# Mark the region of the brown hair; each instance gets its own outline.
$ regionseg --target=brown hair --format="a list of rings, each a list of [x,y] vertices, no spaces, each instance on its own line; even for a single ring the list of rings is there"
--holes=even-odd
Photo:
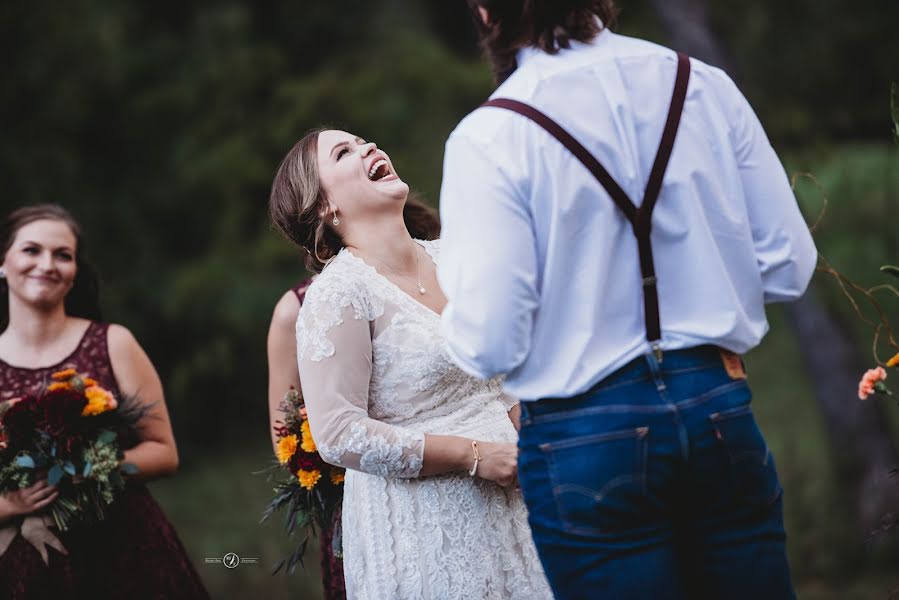
[[[327,262],[337,254],[344,245],[340,237],[330,224],[330,219],[322,217],[327,213],[328,199],[320,180],[317,159],[318,138],[325,128],[317,128],[308,132],[295,144],[282,161],[274,178],[269,200],[269,216],[274,227],[288,239],[306,252],[306,266],[310,271],[321,272]],[[412,236],[421,239],[433,239],[439,236],[440,228],[439,219],[435,210],[410,193],[403,210],[403,215],[406,226]]]
[[[77,270],[73,285],[65,299],[65,310],[67,315],[98,321],[102,318],[99,303],[99,280],[96,271],[87,259],[81,227],[69,211],[56,204],[42,204],[19,208],[8,215],[0,225],[0,246],[4,257],[11,247],[19,230],[31,223],[42,220],[50,220],[62,222],[68,226],[76,238],[76,249],[75,258]],[[0,331],[5,330],[9,323],[9,302],[8,291],[5,279],[0,279]]]
[[[475,21],[482,45],[492,65],[497,83],[505,81],[517,68],[516,55],[519,49],[532,46],[551,54],[557,53],[559,49],[569,48],[571,40],[588,43],[605,27],[613,26],[619,13],[613,0],[467,0]],[[478,8],[485,8],[489,14],[489,24],[485,25],[480,16]],[[602,27],[595,21],[598,16],[602,23]]]

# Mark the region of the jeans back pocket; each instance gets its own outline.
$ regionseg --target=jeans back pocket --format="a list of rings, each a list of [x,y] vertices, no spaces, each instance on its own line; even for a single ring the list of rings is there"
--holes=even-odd
[[[733,502],[748,507],[767,507],[774,503],[781,495],[781,488],[771,452],[757,424],[749,404],[709,415],[715,436],[724,447],[728,455],[731,468],[731,483],[734,494]]]
[[[552,486],[552,491],[562,528],[570,534],[597,535],[627,528],[633,525],[639,516],[646,490],[647,448],[649,432],[648,426],[632,429],[578,437],[539,445],[546,457]]]

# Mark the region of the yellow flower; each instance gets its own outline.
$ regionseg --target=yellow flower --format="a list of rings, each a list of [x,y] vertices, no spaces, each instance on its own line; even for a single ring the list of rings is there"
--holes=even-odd
[[[344,482],[345,478],[345,473],[342,471],[331,471],[330,476],[331,483],[335,485],[338,485]]]
[[[89,416],[98,415],[113,409],[117,408],[117,402],[112,393],[98,386],[89,386],[84,392],[88,402],[82,410],[82,416]]]
[[[304,488],[308,490],[312,490],[321,478],[321,474],[319,470],[300,470],[297,474],[300,484]]]
[[[894,367],[899,366],[899,353],[898,353],[890,359],[889,360],[886,364],[886,366],[890,368]]]
[[[48,392],[52,392],[62,390],[71,390],[72,386],[68,382],[60,381],[54,381],[48,385],[47,390]]]
[[[69,368],[62,371],[56,372],[51,375],[51,378],[56,381],[64,381],[74,377],[77,373],[74,368]]]
[[[310,426],[308,420],[307,421],[303,421],[301,426],[302,442],[301,447],[303,451],[310,453],[316,452],[316,446],[312,437]]]
[[[280,463],[285,464],[289,461],[296,451],[298,442],[296,435],[291,434],[291,435],[281,438],[277,444],[277,456]]]

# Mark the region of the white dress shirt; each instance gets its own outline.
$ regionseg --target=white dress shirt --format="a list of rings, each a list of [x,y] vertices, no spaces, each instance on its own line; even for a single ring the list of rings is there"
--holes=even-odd
[[[533,122],[508,110],[480,107],[459,124],[447,141],[441,194],[442,254],[437,276],[449,301],[441,320],[449,354],[462,369],[483,379],[506,372],[506,391],[525,400],[578,395],[631,360],[650,351],[646,336],[637,242],[629,222],[589,171],[561,144]],[[768,330],[764,303],[797,299],[805,290],[816,265],[816,250],[783,168],[753,110],[729,77],[721,70],[694,60],[681,126],[653,217],[652,241],[658,282],[663,351],[711,343],[741,354],[756,346]],[[553,56],[533,48],[519,52],[517,71],[492,94],[528,103],[549,115],[593,153],[638,206],[641,202],[669,108],[677,66],[676,53],[654,44],[604,31],[590,44],[577,43]]]

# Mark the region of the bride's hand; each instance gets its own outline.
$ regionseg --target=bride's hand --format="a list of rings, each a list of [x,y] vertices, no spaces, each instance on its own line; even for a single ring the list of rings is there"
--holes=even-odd
[[[476,475],[480,477],[494,482],[503,487],[509,487],[517,481],[517,456],[518,452],[516,444],[512,443],[484,442],[477,442],[481,459],[478,466]]]

